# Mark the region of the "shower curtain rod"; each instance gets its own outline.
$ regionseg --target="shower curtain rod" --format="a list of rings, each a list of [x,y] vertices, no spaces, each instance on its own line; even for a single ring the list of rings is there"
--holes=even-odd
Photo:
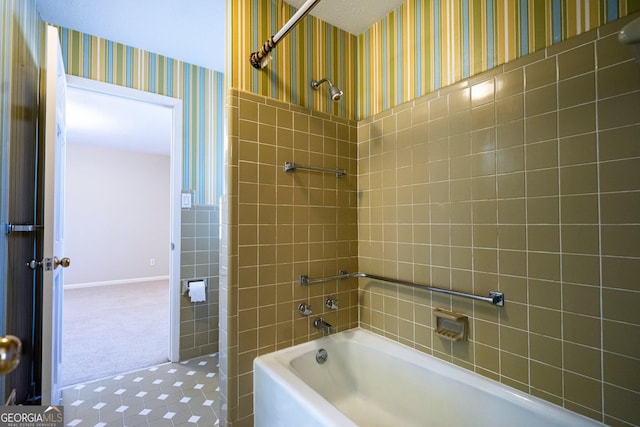
[[[250,62],[253,67],[259,70],[264,68],[268,63],[270,58],[269,54],[279,41],[303,18],[307,15],[310,11],[320,0],[307,0],[300,8],[278,32],[267,40],[258,50],[250,54]]]

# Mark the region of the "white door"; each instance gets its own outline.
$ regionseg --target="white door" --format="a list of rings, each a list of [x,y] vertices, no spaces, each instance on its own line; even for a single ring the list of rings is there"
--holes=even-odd
[[[66,80],[57,29],[49,26],[47,30],[44,101],[44,153],[44,198],[43,281],[42,392],[42,405],[58,405],[61,395],[61,360],[62,356],[61,341],[62,336],[63,268],[68,266],[69,260],[64,257],[64,233],[63,224],[64,190],[65,130],[65,102]]]

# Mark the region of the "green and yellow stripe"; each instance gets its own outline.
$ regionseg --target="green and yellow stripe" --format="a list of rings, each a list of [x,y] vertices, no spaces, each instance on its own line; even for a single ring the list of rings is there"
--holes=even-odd
[[[356,96],[346,96],[338,103],[331,101],[324,87],[319,92],[313,91],[310,85],[311,80],[326,77],[346,93],[353,95],[356,91],[355,83],[356,65],[356,37],[310,15],[301,20],[289,34],[281,40],[272,52],[272,61],[263,70],[256,70],[249,64],[249,56],[280,29],[297,10],[281,0],[241,0],[228,3],[230,20],[227,31],[232,35],[229,45],[227,71],[230,77],[230,85],[235,88],[346,118],[355,118]]]
[[[63,59],[67,73],[76,76],[181,99],[183,103],[183,159],[182,174],[183,188],[195,191],[195,204],[214,205],[222,193],[222,161],[224,110],[224,93],[223,74],[191,64],[65,28],[60,28],[60,35]]]
[[[453,83],[534,52],[640,10],[640,0],[459,0],[408,0],[357,37],[357,89],[358,97],[356,119],[364,118]]]

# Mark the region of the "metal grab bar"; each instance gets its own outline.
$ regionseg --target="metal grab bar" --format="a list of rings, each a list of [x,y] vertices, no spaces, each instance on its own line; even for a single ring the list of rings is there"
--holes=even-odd
[[[353,276],[345,271],[340,270],[338,275],[320,278],[310,279],[307,275],[303,275],[299,276],[299,285],[307,285],[329,281],[334,280],[339,280],[348,278]]]
[[[310,279],[308,276],[299,276],[299,284],[306,285],[334,280],[350,278],[367,278],[396,284],[450,295],[482,301],[501,307],[504,306],[504,293],[496,291],[490,291],[488,297],[446,289],[434,287],[428,285],[415,283],[411,282],[358,272],[352,273],[348,273],[344,271],[340,271],[338,275],[327,277]]]
[[[331,169],[321,168],[309,166],[300,165],[293,162],[285,162],[284,167],[285,172],[289,172],[298,169],[313,171],[331,173],[335,174],[338,178],[346,175],[347,174],[346,170],[338,169]]]

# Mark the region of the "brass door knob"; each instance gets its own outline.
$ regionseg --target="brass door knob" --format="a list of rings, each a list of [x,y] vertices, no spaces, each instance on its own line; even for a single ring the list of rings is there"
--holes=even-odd
[[[7,336],[0,338],[0,375],[5,375],[13,371],[19,364],[21,356],[22,345],[19,338],[8,334]]]
[[[66,268],[70,266],[70,259],[66,257],[59,259],[56,257],[54,257],[54,269],[58,267],[59,266],[63,266],[61,267]]]

